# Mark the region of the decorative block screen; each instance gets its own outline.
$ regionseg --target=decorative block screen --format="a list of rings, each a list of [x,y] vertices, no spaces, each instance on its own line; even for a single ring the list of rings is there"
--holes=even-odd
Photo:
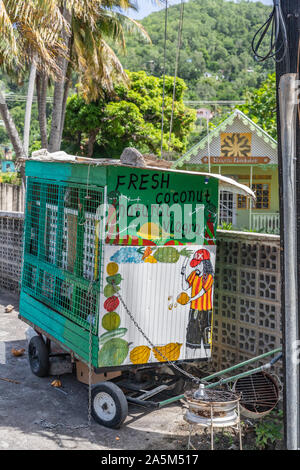
[[[281,330],[281,310],[280,249],[279,236],[248,233],[233,233],[229,232],[218,232],[217,263],[218,271],[216,275],[218,279],[218,285],[216,289],[214,305],[214,339],[212,355],[213,359],[213,370],[221,370],[235,364],[267,352],[281,346],[282,335]],[[282,365],[281,361],[276,364],[274,369],[281,378],[282,374]],[[268,358],[262,362],[268,362]]]
[[[10,291],[18,292],[21,273],[22,259],[23,229],[24,214],[17,212],[8,212],[0,211],[0,288]]]
[[[97,332],[97,310],[99,291],[101,256],[101,242],[98,237],[97,228],[97,209],[103,201],[103,192],[102,188],[48,181],[29,178],[27,184],[26,216],[22,286],[25,291],[78,324],[88,329],[91,321],[93,332]]]

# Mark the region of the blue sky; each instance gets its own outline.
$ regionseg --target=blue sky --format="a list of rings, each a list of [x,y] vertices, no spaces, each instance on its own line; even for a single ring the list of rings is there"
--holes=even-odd
[[[132,11],[133,12],[128,11],[129,16],[135,19],[141,19],[149,14],[154,11],[157,11],[164,7],[164,3],[159,0],[158,0],[161,5],[162,6],[156,5],[155,4],[155,0],[136,0],[137,5],[138,3],[139,10],[138,12]],[[273,4],[273,0],[260,0],[263,4],[269,5]],[[173,5],[176,4],[180,3],[180,0],[169,0],[169,4]],[[258,1],[256,0],[249,0],[252,1]]]

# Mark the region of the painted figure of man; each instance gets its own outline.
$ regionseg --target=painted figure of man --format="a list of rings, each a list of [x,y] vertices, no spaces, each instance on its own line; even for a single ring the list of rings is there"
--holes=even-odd
[[[183,290],[191,289],[190,300],[186,303],[190,303],[189,319],[187,328],[186,345],[188,348],[195,349],[201,348],[201,343],[205,350],[210,349],[211,322],[212,320],[212,293],[214,278],[214,273],[212,264],[210,258],[210,252],[205,249],[200,249],[194,253],[193,258],[190,263],[190,268],[195,268],[186,278],[186,265],[183,265],[181,273],[183,277]]]

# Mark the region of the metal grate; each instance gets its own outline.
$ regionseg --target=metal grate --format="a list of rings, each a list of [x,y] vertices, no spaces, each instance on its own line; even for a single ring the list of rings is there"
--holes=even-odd
[[[270,375],[264,372],[259,372],[252,375],[238,379],[234,386],[234,391],[241,393],[241,403],[243,407],[252,412],[259,413],[267,412],[273,409],[279,401],[279,391],[278,386],[274,378]]]
[[[25,233],[23,277],[23,286],[24,290],[78,324],[88,329],[92,320],[93,332],[97,332],[97,308],[99,292],[99,268],[101,261],[101,242],[98,237],[97,225],[99,221],[97,217],[97,209],[103,201],[103,189],[81,185],[54,182],[29,178],[27,184],[26,218]]]

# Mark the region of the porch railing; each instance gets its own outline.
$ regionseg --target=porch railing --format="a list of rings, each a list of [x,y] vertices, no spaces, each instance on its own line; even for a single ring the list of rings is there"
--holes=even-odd
[[[280,230],[280,220],[279,213],[266,213],[262,214],[258,213],[254,213],[253,215],[252,213],[252,226],[251,228],[257,231],[263,231],[264,233],[268,233],[279,234]]]

